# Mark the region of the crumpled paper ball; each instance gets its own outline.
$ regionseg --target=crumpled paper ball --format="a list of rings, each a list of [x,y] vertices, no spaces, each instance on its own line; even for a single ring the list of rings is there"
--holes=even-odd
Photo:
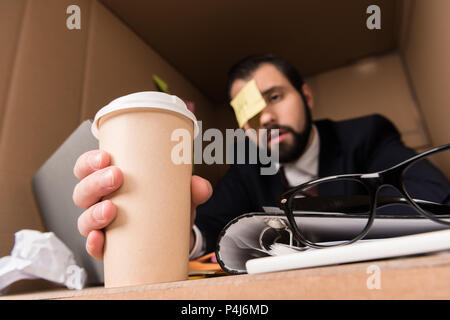
[[[77,265],[72,252],[62,241],[57,238],[53,232],[48,232],[44,233],[34,230],[22,230],[15,233],[15,241],[13,249],[10,256],[0,258],[0,291],[4,291],[11,284],[19,280],[26,279],[35,279],[39,278],[62,284],[71,289],[82,289],[85,284],[87,276],[85,270]]]

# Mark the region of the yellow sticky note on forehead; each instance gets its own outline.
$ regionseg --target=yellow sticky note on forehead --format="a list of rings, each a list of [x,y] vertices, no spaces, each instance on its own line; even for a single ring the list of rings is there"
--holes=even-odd
[[[239,127],[243,127],[246,122],[255,116],[265,108],[266,103],[259,90],[254,79],[247,83],[230,103],[234,110],[239,126]]]

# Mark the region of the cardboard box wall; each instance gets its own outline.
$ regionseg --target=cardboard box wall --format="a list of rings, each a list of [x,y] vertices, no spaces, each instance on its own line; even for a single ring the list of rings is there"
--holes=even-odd
[[[408,27],[404,42],[400,43],[400,51],[403,57],[408,75],[411,81],[412,88],[415,94],[433,146],[450,143],[450,66],[448,61],[450,56],[450,44],[448,40],[450,36],[450,1],[442,0],[433,1],[415,0],[410,3],[410,13]],[[450,179],[450,158],[442,160],[440,164],[445,170],[446,174]]]

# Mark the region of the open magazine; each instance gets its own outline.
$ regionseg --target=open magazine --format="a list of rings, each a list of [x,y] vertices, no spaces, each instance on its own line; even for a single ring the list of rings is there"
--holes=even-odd
[[[319,249],[310,249],[298,246],[289,229],[285,214],[280,209],[272,207],[265,207],[264,212],[244,214],[234,219],[226,225],[219,236],[216,252],[217,260],[223,269],[232,274],[248,273],[246,263],[251,260],[260,258],[285,255],[300,255],[307,252],[316,251],[321,257],[320,265],[330,264],[322,257],[333,248]],[[326,243],[333,239],[350,239],[359,231],[368,217],[356,214],[346,214],[302,211],[294,213],[297,224],[308,228],[309,232],[317,237],[316,241]],[[418,215],[377,215],[368,234],[364,239],[350,245],[338,247],[343,248],[348,247],[347,251],[357,249],[356,245],[366,242],[375,243],[374,239],[396,238],[447,229],[450,227],[435,222]],[[392,257],[394,253],[384,250],[389,243],[377,241],[380,245],[379,250],[372,255],[375,258]],[[355,257],[354,255],[346,260],[342,257],[336,261],[340,263],[368,260],[368,256]],[[424,249],[410,250],[402,254],[400,249],[397,256],[423,253]],[[444,250],[439,246],[428,245],[428,251]],[[261,262],[270,265],[277,264],[277,259],[266,259],[270,262]],[[446,248],[450,250],[450,241],[444,239]],[[447,236],[450,236],[450,229]]]

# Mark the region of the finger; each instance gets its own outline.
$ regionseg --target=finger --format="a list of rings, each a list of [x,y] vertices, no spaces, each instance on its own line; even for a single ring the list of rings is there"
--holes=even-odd
[[[82,154],[77,160],[73,172],[76,177],[81,180],[95,171],[109,166],[110,162],[110,157],[108,153],[104,151],[100,150],[92,150]]]
[[[212,187],[209,181],[198,176],[193,175],[195,176],[192,176],[191,185],[191,197],[193,208],[205,202],[211,197],[212,193]]]
[[[109,200],[105,200],[92,206],[82,213],[79,217],[77,222],[79,231],[82,236],[87,237],[90,232],[94,230],[99,230],[106,227],[108,225],[113,221],[116,215],[117,210],[114,204]]]
[[[86,249],[89,254],[93,257],[98,260],[103,260],[103,250],[105,238],[105,236],[103,232],[99,230],[94,230],[89,233],[89,234],[86,241]]]
[[[93,172],[82,180],[75,186],[73,194],[73,200],[76,205],[82,208],[86,209],[100,200],[100,198],[111,193],[120,187],[123,181],[123,175],[120,169],[113,166],[111,166],[106,168]]]

